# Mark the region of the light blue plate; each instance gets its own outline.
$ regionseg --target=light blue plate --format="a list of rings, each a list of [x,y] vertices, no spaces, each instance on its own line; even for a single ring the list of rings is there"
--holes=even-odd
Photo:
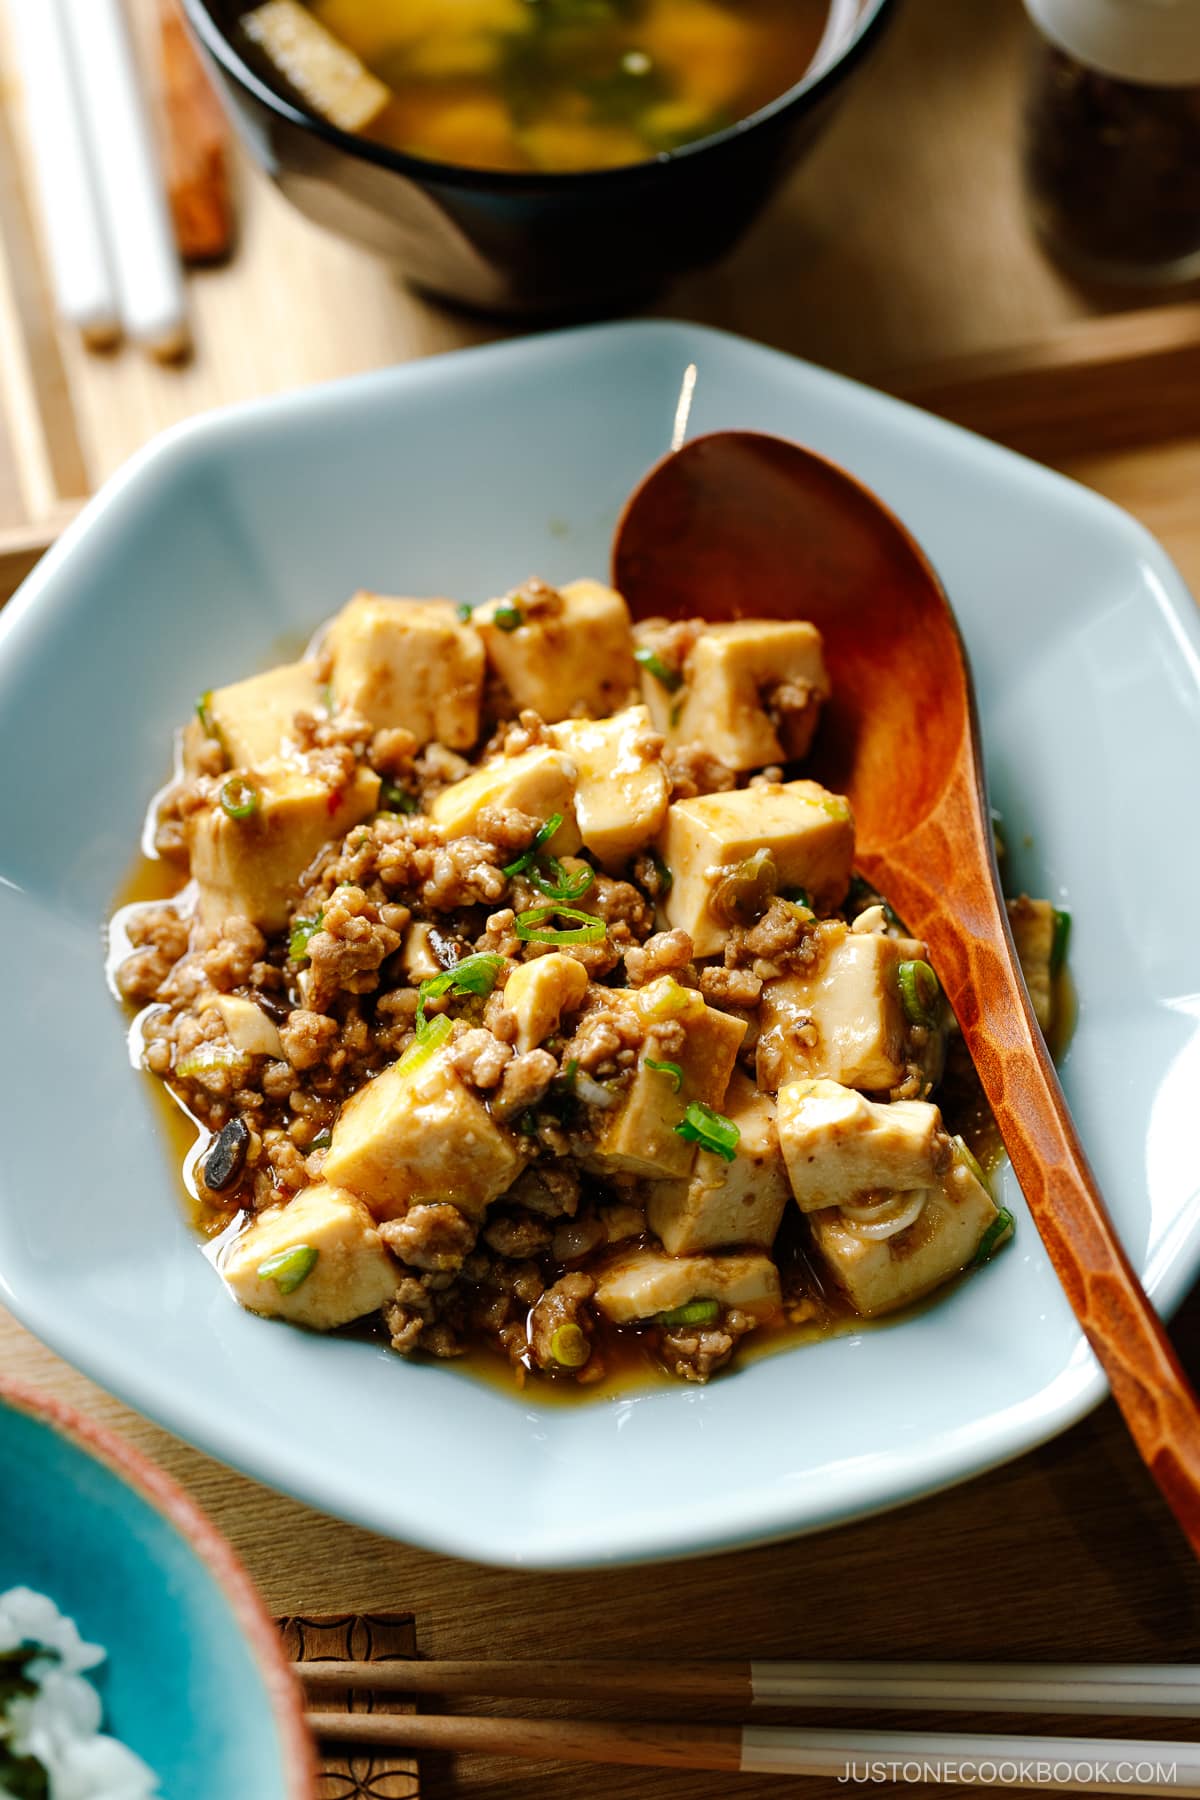
[[[24,1585],[47,1594],[77,1623],[85,1639],[107,1648],[108,1661],[90,1675],[103,1695],[106,1727],[144,1758],[159,1778],[165,1800],[312,1800],[311,1750],[303,1731],[298,1689],[286,1667],[277,1636],[228,1546],[167,1478],[124,1444],[52,1401],[0,1386],[0,1591]]]
[[[1174,1305],[1196,1272],[1200,1239],[1194,1121],[1200,1082],[1200,977],[1192,915],[1200,868],[1194,789],[1200,762],[1200,635],[1192,602],[1161,548],[1128,516],[1056,475],[869,390],[747,343],[687,326],[633,323],[459,354],[214,415],[166,436],[103,490],[0,617],[0,927],[7,945],[8,1028],[0,1039],[0,1297],[48,1343],[133,1404],[225,1460],[316,1505],[425,1546],[499,1563],[567,1567],[716,1550],[814,1529],[925,1493],[996,1464],[1059,1431],[1095,1403],[1103,1387],[1010,1179],[1017,1243],[941,1301],[902,1323],[762,1360],[709,1386],[563,1408],[481,1384],[454,1367],[408,1365],[377,1346],[305,1336],[238,1311],[187,1234],[153,1096],[125,1059],[123,1024],[102,980],[100,925],[128,868],[146,798],[167,773],[167,743],[198,693],[261,666],[360,587],[481,599],[537,571],[551,580],[604,572],[619,504],[671,440],[686,370],[698,370],[689,430],[747,426],[800,438],[871,485],[923,543],[952,595],[976,673],[994,798],[1005,812],[1017,881],[1072,906],[1080,1018],[1063,1074],[1080,1129],[1131,1254],[1162,1306]],[[92,1148],[78,1179],[46,1155],[63,1133]]]

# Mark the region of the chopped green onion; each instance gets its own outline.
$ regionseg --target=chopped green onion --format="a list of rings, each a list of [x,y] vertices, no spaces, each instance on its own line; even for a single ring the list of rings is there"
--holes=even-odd
[[[702,1148],[718,1155],[729,1163],[735,1159],[741,1131],[734,1122],[703,1103],[694,1101],[688,1104],[683,1120],[673,1129],[685,1140],[698,1143]]]
[[[332,1140],[332,1132],[327,1127],[313,1138],[309,1146],[310,1151],[330,1148]]]
[[[294,920],[289,942],[289,958],[297,963],[307,960],[309,939],[322,928],[323,921],[323,911],[313,918],[301,917]]]
[[[555,1362],[566,1368],[577,1368],[586,1363],[590,1355],[590,1346],[584,1332],[577,1324],[568,1323],[559,1327],[553,1334],[550,1341],[550,1352]]]
[[[563,814],[554,812],[542,825],[533,838],[528,848],[512,863],[503,868],[502,873],[510,878],[525,871],[529,867],[540,850],[551,841],[563,823]]]
[[[1055,908],[1050,964],[1051,973],[1056,976],[1062,968],[1066,957],[1072,927],[1072,915],[1067,911]]]
[[[593,915],[568,906],[553,904],[547,906],[534,908],[517,915],[513,923],[516,936],[523,941],[557,945],[572,944],[584,945],[602,942],[607,934],[605,924]],[[575,928],[554,928],[547,923],[555,917],[575,920],[580,922]]]
[[[715,1300],[697,1299],[673,1309],[655,1315],[652,1322],[665,1327],[712,1324],[720,1314],[720,1303]]]
[[[987,1190],[987,1178],[980,1162],[961,1134],[957,1134],[951,1139],[962,1161],[976,1180]]]
[[[638,1010],[648,1019],[671,1019],[691,1010],[698,997],[694,990],[683,987],[673,976],[666,975],[659,978],[639,993]]]
[[[230,819],[240,822],[247,820],[257,814],[261,805],[260,794],[250,781],[239,775],[233,775],[222,785],[219,796],[221,807]]]
[[[679,1094],[683,1083],[683,1071],[680,1065],[672,1061],[665,1060],[659,1061],[647,1056],[643,1059],[646,1067],[652,1071],[661,1073],[669,1077],[673,1084],[673,1091]]]
[[[572,902],[582,898],[591,888],[595,880],[595,871],[586,864],[573,874],[568,874],[560,861],[553,857],[543,859],[531,866],[526,872],[530,884],[550,899]]]
[[[782,898],[811,912],[815,911],[808,891],[802,887],[796,887],[783,890]]]
[[[195,708],[198,718],[205,735],[211,738],[217,738],[219,734],[211,709],[213,695],[211,690],[207,690],[196,699]]]
[[[453,1022],[448,1015],[443,1014],[424,1021],[418,1026],[415,1038],[405,1051],[396,1066],[397,1073],[407,1076],[423,1065],[450,1035],[453,1028]]]
[[[670,708],[669,717],[669,727],[674,730],[679,724],[682,716],[684,705],[683,699],[677,699]]]
[[[999,1208],[995,1219],[984,1234],[970,1266],[977,1266],[987,1261],[1001,1243],[1012,1234],[1014,1227],[1014,1217],[1006,1208]]]
[[[246,1053],[229,1044],[210,1041],[199,1043],[193,1050],[184,1054],[175,1065],[174,1074],[184,1078],[198,1077],[218,1069],[234,1070],[245,1066],[248,1061]]]
[[[498,629],[506,633],[511,633],[517,630],[524,622],[524,615],[518,606],[508,603],[496,607],[493,616],[493,622]]]
[[[674,883],[674,873],[656,853],[652,853],[652,860],[658,882],[658,897],[665,898],[670,892]]]
[[[417,1016],[418,1033],[426,1024],[425,1001],[448,995],[466,994],[485,995],[491,992],[505,960],[503,956],[493,953],[478,953],[467,957],[451,969],[420,982]]]
[[[680,670],[671,667],[653,650],[646,646],[638,646],[634,651],[634,659],[650,675],[670,693],[676,693],[683,684],[683,676]]]
[[[822,809],[829,817],[839,822],[849,821],[851,814],[848,802],[841,796],[825,795],[819,802]]]
[[[536,1114],[531,1108],[525,1110],[519,1117],[516,1123],[516,1128],[519,1134],[529,1137],[537,1136],[538,1124]]]
[[[471,621],[473,613],[473,608],[470,603],[462,602],[456,606],[456,613],[459,620],[466,623]]]
[[[288,1295],[297,1290],[310,1275],[318,1260],[319,1252],[316,1247],[304,1244],[275,1253],[264,1260],[256,1270],[259,1281],[273,1280],[281,1294]]]
[[[386,781],[381,784],[380,797],[380,810],[397,813],[412,814],[418,810],[417,798],[403,788],[391,782]]]
[[[906,1018],[911,1025],[931,1027],[937,1023],[937,1010],[940,988],[936,974],[928,963],[920,960],[902,961],[896,970],[901,1004]]]
[[[570,1058],[556,1079],[556,1084],[563,1093],[574,1093],[576,1081],[580,1068],[579,1058]]]

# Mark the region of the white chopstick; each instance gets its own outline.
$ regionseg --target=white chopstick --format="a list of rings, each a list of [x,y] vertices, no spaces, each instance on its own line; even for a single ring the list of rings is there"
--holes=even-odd
[[[87,345],[95,348],[110,347],[121,336],[116,286],[101,224],[97,193],[89,167],[88,146],[74,82],[60,0],[11,0],[25,102],[24,107],[57,310],[62,318],[80,331]]]
[[[903,1785],[922,1781],[986,1788],[1049,1787],[1054,1791],[1200,1797],[1200,1749],[1191,1743],[970,1734],[858,1732],[746,1727],[741,1734],[740,1772],[819,1776],[880,1791],[879,1784]]]
[[[189,343],[183,280],[150,121],[120,0],[60,0],[67,30],[72,69],[93,160],[103,225],[113,261],[121,315],[126,331],[156,356],[168,360],[186,353]]]
[[[900,1710],[932,1709],[949,1711],[1200,1718],[1200,1665],[1118,1665],[846,1662],[753,1662],[749,1666],[753,1706],[808,1706]]]

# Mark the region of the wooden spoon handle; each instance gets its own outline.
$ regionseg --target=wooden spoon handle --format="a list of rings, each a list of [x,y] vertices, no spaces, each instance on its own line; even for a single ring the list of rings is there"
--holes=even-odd
[[[963,876],[946,867],[946,888],[934,897],[923,881],[910,886],[918,861],[900,857],[899,892],[888,861],[893,897],[903,917],[924,938],[956,1016],[1030,1210],[1065,1293],[1103,1369],[1141,1455],[1195,1551],[1200,1556],[1200,1403],[1122,1246],[1076,1132],[1058,1078],[1030,1004],[996,884],[983,873],[991,867],[986,846],[977,858],[962,859]],[[959,814],[950,843],[967,823]],[[927,847],[919,863],[930,867]]]

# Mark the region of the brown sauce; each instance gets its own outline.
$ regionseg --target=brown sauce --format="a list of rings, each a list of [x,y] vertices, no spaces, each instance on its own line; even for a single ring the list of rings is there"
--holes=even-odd
[[[781,1273],[786,1315],[780,1322],[758,1328],[738,1345],[734,1365],[829,1338],[895,1324],[942,1297],[946,1289],[875,1321],[857,1314],[833,1283],[825,1278],[810,1253],[806,1228],[796,1208],[788,1208],[772,1253]],[[604,1378],[592,1385],[538,1375],[529,1379],[487,1341],[476,1341],[454,1364],[506,1393],[546,1404],[576,1403],[589,1399],[614,1400],[656,1388],[680,1386],[656,1360],[645,1333],[597,1321],[596,1340],[603,1354]],[[180,1195],[188,1223],[206,1246],[235,1224],[240,1210],[236,1200],[224,1207],[200,1198],[193,1170],[211,1141],[211,1134],[188,1113],[165,1083],[147,1076],[161,1113],[170,1165],[180,1179]],[[938,1096],[949,1130],[960,1133],[987,1173],[993,1175],[1005,1155],[999,1134],[960,1039],[952,1036],[945,1075]],[[117,909],[175,898],[185,883],[179,869],[159,857],[140,855],[117,897]],[[1060,1024],[1051,1047],[1057,1057],[1068,1038],[1074,1015],[1073,991],[1065,970],[1059,974],[1056,995]],[[387,1342],[381,1320],[361,1322],[335,1334],[380,1343]]]

